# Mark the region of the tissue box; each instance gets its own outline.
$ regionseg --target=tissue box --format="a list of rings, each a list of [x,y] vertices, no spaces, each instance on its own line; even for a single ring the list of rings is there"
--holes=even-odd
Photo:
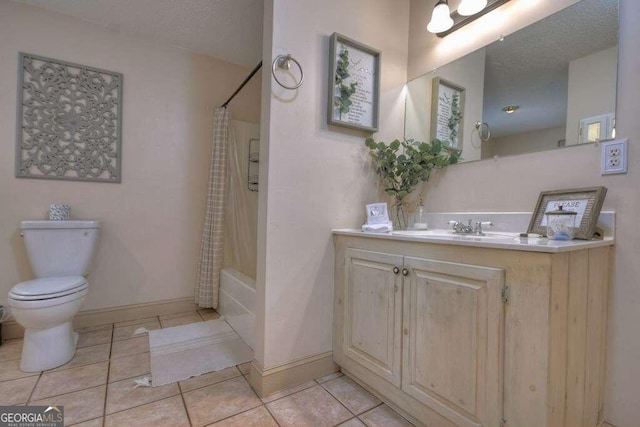
[[[59,204],[51,204],[49,208],[49,220],[69,220],[70,216],[70,210],[71,210],[69,205]]]

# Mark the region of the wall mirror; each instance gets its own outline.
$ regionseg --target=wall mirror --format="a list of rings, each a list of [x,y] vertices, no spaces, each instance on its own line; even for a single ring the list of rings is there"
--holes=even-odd
[[[582,0],[560,11],[457,60],[419,77],[407,83],[405,126],[405,138],[426,141],[436,137],[446,139],[447,125],[451,125],[452,134],[449,138],[452,146],[462,149],[462,161],[469,161],[552,149],[612,138],[615,134],[615,114],[617,71],[618,15],[618,0]],[[440,88],[442,81],[464,92],[464,96],[455,98]]]

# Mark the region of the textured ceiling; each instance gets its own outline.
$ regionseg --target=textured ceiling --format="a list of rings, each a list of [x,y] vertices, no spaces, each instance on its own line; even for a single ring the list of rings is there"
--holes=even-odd
[[[492,135],[496,137],[564,125],[566,121],[568,80],[568,65],[571,61],[616,45],[618,38],[618,0],[582,0],[576,4],[486,47],[485,90],[484,94],[483,121],[490,123]],[[505,106],[514,104],[522,107],[516,114],[507,115],[500,110]]]
[[[13,0],[23,3],[40,7],[134,35],[150,38],[195,52],[207,55],[233,63],[248,66],[254,66],[260,61],[262,54],[262,34],[263,0]]]

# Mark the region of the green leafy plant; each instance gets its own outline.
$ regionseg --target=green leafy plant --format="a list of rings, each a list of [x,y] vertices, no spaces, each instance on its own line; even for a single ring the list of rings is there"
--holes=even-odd
[[[351,97],[356,91],[357,86],[357,82],[352,82],[347,86],[344,81],[350,77],[348,70],[349,64],[349,53],[347,49],[344,49],[340,51],[338,60],[336,66],[335,87],[337,87],[339,91],[339,95],[336,96],[334,100],[334,105],[339,109],[340,115],[348,113],[352,104]]]
[[[451,114],[448,120],[448,127],[450,131],[450,140],[452,144],[456,143],[458,132],[458,126],[462,118],[459,102],[459,94],[455,93],[451,100]]]
[[[417,142],[411,139],[402,141],[396,140],[387,145],[383,142],[377,142],[372,138],[367,138],[365,144],[369,149],[369,153],[373,161],[376,172],[383,184],[385,192],[393,197],[400,228],[406,227],[406,218],[404,218],[403,202],[405,197],[411,193],[419,183],[428,181],[431,175],[432,170],[456,163],[460,158],[460,151],[449,149],[449,145],[435,138],[431,143]]]

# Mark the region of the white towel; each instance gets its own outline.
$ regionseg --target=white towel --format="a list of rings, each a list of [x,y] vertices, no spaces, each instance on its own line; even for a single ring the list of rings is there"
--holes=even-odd
[[[393,231],[393,225],[391,221],[388,222],[379,224],[364,224],[361,229],[365,232],[376,232],[380,233],[391,232]]]

